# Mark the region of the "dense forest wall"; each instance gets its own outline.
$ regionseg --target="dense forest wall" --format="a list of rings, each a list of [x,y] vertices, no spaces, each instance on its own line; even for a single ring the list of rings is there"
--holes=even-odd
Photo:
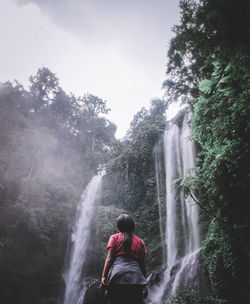
[[[97,97],[87,94],[78,100],[72,95],[67,95],[60,87],[57,77],[47,69],[43,68],[38,71],[37,75],[31,78],[31,86],[28,92],[19,84],[3,83],[0,88],[0,118],[1,122],[0,131],[0,208],[1,212],[0,229],[0,277],[1,285],[0,298],[1,303],[38,303],[44,295],[56,299],[58,291],[66,248],[67,238],[70,233],[75,214],[76,207],[83,189],[105,160],[107,153],[114,141],[115,126],[99,115],[107,113],[106,103]]]
[[[161,258],[162,250],[160,235],[159,216],[159,210],[157,196],[157,190],[155,168],[155,157],[154,150],[157,143],[162,137],[165,127],[166,121],[164,113],[166,105],[164,100],[156,99],[151,102],[151,107],[149,110],[143,109],[136,114],[133,120],[126,140],[118,144],[114,150],[111,160],[106,164],[106,172],[103,183],[103,197],[102,204],[105,206],[117,206],[125,210],[133,216],[136,223],[136,233],[144,240],[147,245],[148,253],[146,263],[148,271],[162,264]],[[162,156],[161,169],[164,177],[164,159]],[[160,145],[161,152],[163,155],[163,144]]]

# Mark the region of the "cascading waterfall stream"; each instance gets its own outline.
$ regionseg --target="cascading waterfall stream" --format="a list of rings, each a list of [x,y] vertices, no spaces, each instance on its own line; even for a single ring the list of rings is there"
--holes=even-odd
[[[64,300],[64,304],[81,304],[86,290],[86,286],[82,286],[82,274],[83,266],[87,256],[87,245],[89,241],[90,235],[90,231],[95,208],[100,194],[102,176],[94,176],[89,183],[81,196],[81,200],[77,209],[75,229],[73,236],[73,244],[71,248],[69,268],[65,275],[66,287]]]
[[[180,128],[175,124],[165,131],[164,141],[165,151],[166,175],[166,199],[167,221],[166,231],[167,257],[167,264],[169,268],[177,262],[177,260],[189,254],[200,247],[200,243],[198,219],[198,208],[194,201],[189,197],[185,199],[183,192],[178,199],[177,194],[175,189],[173,189],[173,183],[175,179],[182,177],[186,174],[187,170],[193,168],[195,165],[195,148],[193,143],[190,139],[189,141],[190,131],[188,124],[191,114],[187,113],[184,117],[182,128]]]
[[[173,181],[181,176],[182,167],[180,150],[179,139],[179,129],[177,125],[173,125],[170,129],[165,132],[164,139],[165,154],[166,174],[166,202],[167,206],[166,208],[167,212],[166,229],[167,258],[167,266],[169,267],[173,265],[177,260],[178,248],[176,229],[177,214],[176,209],[177,208],[176,201],[176,191],[173,190]],[[183,212],[181,212],[179,216],[181,217],[181,222],[183,226]],[[181,206],[181,211],[183,211],[183,206]],[[183,205],[182,200],[181,201],[181,205]]]
[[[168,123],[164,136],[165,161],[166,181],[166,226],[165,241],[167,249],[167,259],[164,263],[168,266],[164,272],[161,284],[152,288],[151,294],[147,303],[159,304],[164,299],[175,294],[181,288],[185,288],[193,281],[193,286],[198,286],[198,283],[194,281],[198,270],[200,247],[200,236],[198,218],[198,205],[189,197],[185,199],[182,192],[178,197],[173,184],[174,180],[183,177],[187,171],[195,166],[195,147],[193,142],[189,140],[190,130],[188,123],[190,119],[190,113],[186,111],[181,128],[175,123]]]
[[[200,242],[199,217],[198,206],[189,195],[185,200],[186,201],[187,215],[189,227],[189,238],[186,250],[186,254],[193,252],[201,246]],[[182,149],[183,169],[184,174],[190,169],[195,167],[195,158],[196,152],[194,143],[189,139],[190,135],[190,129],[188,125],[188,121],[192,118],[191,117],[190,113],[187,113],[185,117],[184,117],[182,134],[180,138],[181,142]]]
[[[163,175],[161,168],[161,158],[163,158],[161,154],[161,145],[158,141],[157,143],[154,150],[155,173],[156,178],[157,198],[158,207],[159,215],[159,220],[160,232],[162,251],[162,261],[166,263],[166,254],[165,237],[165,233],[164,228],[165,224],[164,219],[165,221],[165,211],[163,205],[162,191],[164,187],[162,179],[162,173]]]

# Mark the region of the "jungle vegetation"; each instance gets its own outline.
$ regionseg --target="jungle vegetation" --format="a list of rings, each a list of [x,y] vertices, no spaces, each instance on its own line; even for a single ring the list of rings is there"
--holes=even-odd
[[[103,198],[97,213],[98,223],[94,229],[99,243],[97,259],[93,263],[92,274],[98,276],[105,257],[105,246],[109,235],[116,228],[109,222],[123,211],[132,213],[137,224],[137,232],[148,245],[147,267],[149,271],[161,266],[162,249],[160,240],[154,159],[154,150],[157,143],[162,154],[162,137],[166,124],[165,111],[169,103],[180,100],[192,109],[193,115],[190,124],[198,150],[196,176],[186,175],[179,182],[179,187],[193,196],[200,206],[204,237],[203,259],[209,281],[209,295],[203,296],[191,291],[184,291],[169,303],[215,303],[246,304],[250,302],[250,216],[248,203],[250,195],[250,21],[250,2],[245,0],[234,1],[230,0],[184,0],[180,2],[181,18],[180,23],[174,27],[174,35],[168,51],[167,76],[163,85],[165,92],[164,99],[152,99],[150,109],[143,108],[135,115],[124,141],[115,139],[116,126],[105,117],[109,110],[105,100],[88,93],[80,97],[65,92],[55,74],[45,67],[39,69],[36,75],[30,77],[30,85],[27,90],[19,83],[6,82],[0,85],[0,270],[0,301],[4,304],[35,304],[45,297],[55,304],[61,282],[61,274],[67,240],[81,193],[93,175],[104,168],[106,173],[103,182]],[[164,166],[162,157],[162,175],[164,180]]]
[[[249,279],[250,267],[250,215],[248,205],[250,190],[250,65],[250,42],[249,38],[250,28],[250,22],[248,17],[250,10],[250,1],[241,1],[237,4],[233,1],[217,1],[209,0],[193,1],[180,1],[181,15],[181,23],[174,28],[175,36],[172,40],[168,54],[168,60],[167,78],[164,84],[169,101],[179,98],[184,102],[190,105],[193,110],[191,125],[194,140],[199,147],[200,152],[197,159],[196,177],[185,176],[180,185],[187,193],[191,193],[206,212],[207,218],[208,230],[203,243],[204,247],[204,257],[208,272],[212,292],[230,303],[248,303],[250,299],[250,283]]]

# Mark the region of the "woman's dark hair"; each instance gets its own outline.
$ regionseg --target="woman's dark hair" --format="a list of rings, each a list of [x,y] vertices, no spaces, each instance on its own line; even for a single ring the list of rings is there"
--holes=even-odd
[[[127,214],[122,214],[118,217],[117,222],[117,227],[120,232],[122,232],[122,246],[127,253],[129,252],[132,244],[132,232],[133,232],[135,228],[135,224],[132,218],[132,217]]]

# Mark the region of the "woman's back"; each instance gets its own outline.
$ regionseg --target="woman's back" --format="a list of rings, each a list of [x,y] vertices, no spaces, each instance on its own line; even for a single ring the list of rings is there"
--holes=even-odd
[[[108,298],[112,304],[139,304],[144,303],[143,296],[147,282],[145,278],[146,276],[144,261],[145,254],[147,253],[144,242],[138,237],[132,234],[135,228],[134,220],[128,214],[121,214],[117,221],[117,226],[119,233],[114,234],[110,237],[107,245],[108,255],[105,262],[102,277],[102,284],[108,286],[109,286]]]
[[[111,236],[108,242],[107,246],[107,250],[108,250],[112,247],[116,248],[115,249],[115,255],[118,256],[125,256],[133,258],[137,260],[138,261],[139,260],[141,256],[145,255],[147,252],[144,242],[138,237],[135,235],[131,235],[132,243],[131,241],[131,246],[129,251],[126,251],[123,246],[122,237],[123,237],[123,233],[119,232],[121,233],[114,234]]]

